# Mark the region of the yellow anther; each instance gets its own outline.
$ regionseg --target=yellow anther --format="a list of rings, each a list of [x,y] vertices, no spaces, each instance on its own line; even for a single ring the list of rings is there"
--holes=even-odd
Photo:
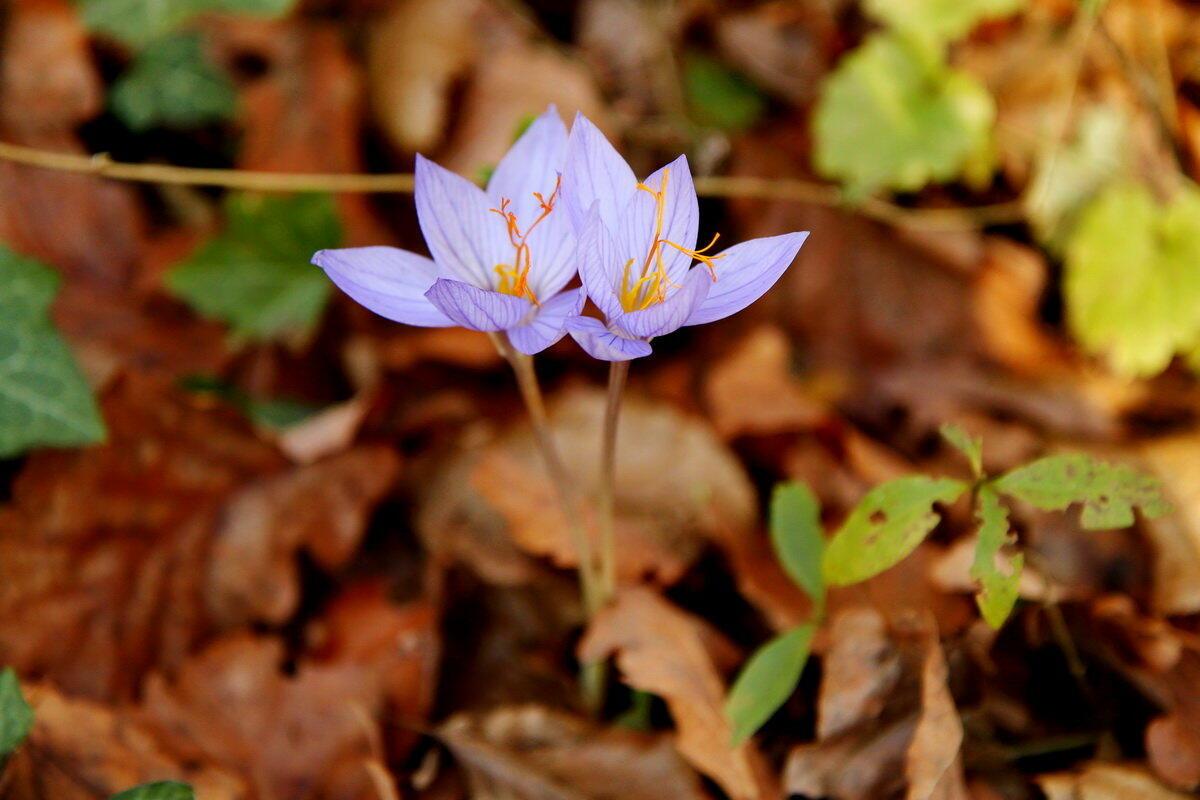
[[[545,198],[541,192],[534,192],[533,196],[538,202],[541,213],[522,234],[516,214],[509,210],[512,201],[508,198],[502,198],[499,208],[489,209],[504,219],[508,236],[514,250],[513,264],[498,264],[493,267],[499,278],[497,290],[502,293],[526,298],[536,305],[540,303],[529,285],[528,278],[532,265],[532,255],[528,240],[529,235],[553,211],[561,186],[561,175],[557,178],[555,187],[549,198]]]
[[[713,281],[717,280],[714,261],[722,257],[705,255],[716,243],[720,234],[715,234],[709,244],[699,250],[689,249],[662,237],[664,224],[666,196],[670,173],[669,168],[664,168],[659,189],[654,189],[644,183],[637,183],[637,189],[649,193],[655,200],[655,225],[653,238],[637,279],[630,283],[632,258],[626,263],[623,270],[619,298],[626,313],[641,310],[666,299],[668,289],[679,287],[669,277],[663,256],[663,247],[668,246],[687,256],[704,264],[709,271]]]

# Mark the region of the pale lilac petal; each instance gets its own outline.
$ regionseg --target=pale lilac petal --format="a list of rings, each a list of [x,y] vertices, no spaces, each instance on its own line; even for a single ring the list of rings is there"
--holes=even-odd
[[[598,207],[594,204],[579,239],[577,260],[581,281],[587,294],[606,316],[611,318],[624,313],[617,294],[623,261],[621,260],[612,237],[600,217]]]
[[[456,324],[477,331],[493,332],[510,329],[520,324],[532,313],[534,306],[527,299],[483,289],[455,280],[439,278],[425,294],[430,302],[440,310]]]
[[[593,205],[598,204],[601,218],[610,230],[615,231],[622,212],[635,193],[637,180],[631,168],[593,123],[581,114],[577,114],[571,129],[563,178],[563,192],[569,215],[576,230],[581,230]]]
[[[727,317],[743,309],[758,299],[770,289],[788,268],[808,236],[808,232],[795,232],[772,237],[751,240],[731,247],[716,262],[717,279],[704,300],[686,321],[687,325],[703,324]]]
[[[659,241],[668,240],[692,251],[696,246],[699,215],[698,202],[687,158],[682,155],[673,162],[652,173],[642,184],[656,191],[660,190],[666,177],[666,191],[662,229],[659,233]],[[626,258],[634,258],[637,275],[645,263],[656,231],[657,201],[649,192],[639,189],[624,210],[617,232],[618,246]],[[664,265],[671,284],[679,284],[694,259],[672,247],[660,245]]]
[[[610,319],[611,324],[634,337],[648,339],[675,331],[685,323],[703,301],[714,284],[707,270],[702,267],[695,267],[684,277],[683,284],[663,301],[647,308]]]
[[[577,268],[577,258],[575,229],[559,199],[551,213],[542,220],[529,234],[527,240],[531,262],[529,285],[539,299],[557,294],[575,275]],[[522,225],[528,224],[522,219]]]
[[[594,358],[607,361],[624,361],[649,355],[652,351],[650,344],[643,340],[626,338],[608,329],[601,321],[591,317],[577,316],[568,320],[568,329],[572,337],[586,352]]]
[[[489,210],[494,206],[481,189],[466,179],[418,155],[415,168],[415,204],[421,229],[434,260],[446,273],[480,288],[493,288],[496,284],[495,265],[512,261],[513,249],[508,241],[503,221]]]
[[[425,298],[425,293],[439,277],[437,266],[428,258],[392,247],[375,246],[358,248],[320,250],[313,256],[312,262],[323,269],[336,285],[359,304],[388,319],[415,326],[446,327],[455,324]]]
[[[563,170],[567,145],[567,130],[553,105],[536,119],[513,145],[497,166],[488,183],[487,194],[492,206],[498,207],[501,199],[506,198],[511,201],[510,209],[516,214],[522,226],[529,224],[539,214],[539,205],[532,193],[538,192],[548,199],[554,191],[558,177]],[[496,216],[496,222],[504,224],[500,218]]]
[[[537,308],[533,316],[522,324],[508,330],[508,337],[513,346],[519,351],[528,355],[534,355],[556,343],[565,335],[567,321],[581,311],[585,300],[583,289],[573,289],[554,296]]]

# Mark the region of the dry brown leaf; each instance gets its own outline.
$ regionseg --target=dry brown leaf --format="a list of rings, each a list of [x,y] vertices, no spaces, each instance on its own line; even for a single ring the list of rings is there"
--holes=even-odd
[[[829,648],[823,658],[823,676],[818,701],[817,737],[821,740],[831,739],[878,718],[901,676],[902,666],[900,655],[888,634],[886,621],[880,613],[868,607],[853,607],[834,615],[828,630]]]
[[[763,326],[748,334],[731,352],[714,365],[705,381],[705,400],[717,431],[726,440],[741,435],[759,435],[806,430],[818,424],[826,415],[825,409],[806,392],[791,370],[791,348],[785,334],[777,327]]]
[[[962,723],[947,684],[948,670],[935,627],[931,625],[926,630],[924,647],[926,651],[921,671],[921,704],[916,727],[905,757],[905,773],[909,784],[907,800],[969,800],[959,755],[964,735]]]
[[[1037,782],[1049,800],[1143,800],[1183,800],[1192,796],[1166,788],[1141,767],[1132,765],[1100,762],[1091,762],[1077,772],[1046,775],[1037,778]]]
[[[394,613],[396,621],[405,620],[408,630],[392,624],[377,642],[344,644],[331,659],[302,661],[291,676],[283,671],[284,648],[280,640],[240,633],[218,641],[188,661],[173,680],[155,674],[147,681],[141,716],[168,747],[190,761],[214,764],[247,777],[259,797],[335,800],[356,800],[371,793],[380,771],[376,765],[384,758],[377,721],[402,698],[393,694],[398,689],[410,697],[428,697],[430,686],[396,685],[397,677],[419,678],[424,670],[409,668],[431,657],[404,644],[412,636],[421,648],[432,642],[432,618],[424,611],[406,615],[402,609]]]
[[[873,726],[856,735],[828,741],[795,746],[789,753],[784,772],[784,790],[788,796],[819,797],[835,797],[839,800],[871,800],[892,795],[900,786],[905,748],[911,740],[916,724],[915,714]]]
[[[127,288],[139,259],[143,243],[143,219],[132,188],[98,178],[0,161],[0,242],[60,269],[70,278],[84,281],[96,288]],[[87,36],[74,6],[66,0],[9,3],[0,44],[0,94],[5,98],[0,111],[0,139],[10,143],[63,153],[80,154],[85,152],[76,132],[80,124],[103,111],[104,89],[94,66]]]
[[[1039,252],[1004,239],[988,238],[986,245],[986,259],[975,280],[972,298],[975,321],[988,355],[1015,373],[1029,375],[1043,375],[1060,373],[1069,368],[1066,350],[1062,343],[1054,339],[1041,321],[1040,307],[1047,280],[1047,263]]]
[[[1153,607],[1163,615],[1190,614],[1200,611],[1200,470],[1200,433],[1188,433],[1152,441],[1142,446],[1140,455],[1163,483],[1165,494],[1174,507],[1173,514],[1153,520],[1146,520],[1144,526],[1152,542],[1154,553]]]
[[[200,800],[248,800],[252,796],[248,783],[234,772],[218,766],[191,761],[169,751],[150,728],[129,711],[116,710],[93,701],[67,697],[49,685],[29,684],[22,688],[35,714],[35,723],[26,742],[9,763],[3,790],[8,800],[100,800],[139,784],[162,780],[182,780],[191,784]]]
[[[634,732],[617,728],[600,729],[578,718],[540,706],[530,705],[495,709],[483,715],[458,714],[440,726],[438,736],[467,770],[475,800],[510,798],[517,800],[596,800],[618,796],[630,800],[657,800],[665,797],[683,800],[703,800],[708,797],[695,773],[681,759],[666,736]]]
[[[292,615],[300,599],[295,553],[303,548],[327,571],[343,565],[358,547],[372,509],[390,487],[399,468],[394,451],[384,447],[360,447],[324,461],[249,485],[230,498],[223,510],[207,570],[206,593],[208,611],[221,628],[231,628],[256,620],[280,624]]]
[[[727,536],[745,536],[752,529],[756,515],[754,492],[740,464],[703,424],[670,407],[635,398],[628,398],[622,411],[617,450],[616,524],[617,568],[620,577],[634,581],[648,575],[665,584],[676,581],[709,540],[723,541]],[[423,492],[417,527],[431,550],[467,560],[476,571],[490,579],[512,582],[528,579],[530,567],[511,546],[503,532],[524,552],[549,558],[562,567],[577,565],[577,555],[529,427],[521,424],[494,441],[450,460]],[[596,480],[604,397],[599,391],[577,390],[563,395],[550,411],[554,436],[578,487],[589,497]],[[470,487],[461,483],[469,475]]]
[[[586,662],[614,656],[624,679],[630,686],[663,697],[676,723],[676,748],[695,768],[712,778],[735,800],[744,800],[776,797],[778,791],[774,778],[752,741],[731,749],[732,729],[723,711],[726,687],[704,644],[706,624],[663,600],[657,593],[645,588],[631,588],[619,593],[614,603],[597,615],[580,644],[580,660]]]
[[[757,83],[797,105],[806,106],[814,100],[827,65],[831,40],[836,36],[835,3],[798,3],[776,0],[755,6],[745,11],[719,15],[714,32],[717,46],[722,54]]]
[[[402,0],[391,4],[368,29],[367,52],[367,78],[373,116],[383,131],[398,148],[407,152],[432,150],[440,143],[446,129],[454,84],[468,73],[478,53],[476,30],[481,25],[495,24],[495,20],[488,20],[488,3],[483,0]]]
[[[370,512],[396,473],[396,457],[384,448],[361,448],[311,467],[288,469],[285,459],[255,437],[237,413],[204,405],[154,381],[129,376],[111,389],[102,402],[110,440],[103,446],[77,451],[46,451],[33,454],[16,480],[12,504],[0,511],[0,661],[14,665],[24,675],[49,677],[70,692],[95,698],[130,697],[146,669],[176,667],[196,643],[221,627],[255,620],[283,621],[295,608],[297,593],[294,558],[301,547],[329,569],[344,563],[356,546]]]
[[[1148,760],[1155,773],[1170,785],[1182,790],[1194,792],[1200,785],[1200,733],[1193,725],[1194,720],[1188,720],[1177,712],[1155,718],[1146,729],[1145,742]]]
[[[310,464],[318,460],[346,450],[352,443],[367,413],[371,409],[372,398],[369,393],[361,393],[348,400],[324,409],[310,417],[278,433],[277,443],[281,451],[297,463]]]

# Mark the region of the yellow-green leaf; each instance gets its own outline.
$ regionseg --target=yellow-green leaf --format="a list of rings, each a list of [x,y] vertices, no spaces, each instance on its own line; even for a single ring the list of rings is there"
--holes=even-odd
[[[817,605],[823,603],[825,591],[822,569],[822,556],[825,542],[820,522],[820,504],[810,488],[804,483],[793,482],[778,485],[772,495],[770,514],[770,534],[775,551],[784,569],[796,584],[802,588]]]
[[[1134,508],[1140,508],[1145,516],[1156,517],[1169,513],[1170,505],[1164,498],[1159,480],[1126,465],[1106,463],[1085,454],[1066,454],[1046,457],[1008,472],[993,483],[997,491],[1010,495],[1043,510],[1063,510],[1076,503],[1083,504],[1081,523],[1087,529],[1112,529],[1131,526],[1134,522]]]
[[[754,734],[783,704],[793,692],[807,661],[816,627],[814,623],[807,623],[779,635],[755,652],[746,663],[735,682],[726,701],[725,713],[733,728],[733,746],[740,744]]]
[[[982,439],[978,437],[972,437],[969,433],[959,426],[951,423],[941,425],[940,432],[943,438],[962,453],[967,460],[975,477],[978,478],[983,476],[982,452]]]
[[[1131,377],[1151,376],[1165,369],[1177,353],[1191,353],[1200,341],[1200,189],[1190,183],[1167,204],[1159,203],[1147,188],[1138,184],[1122,182],[1111,185],[1086,208],[1067,245],[1064,284],[1068,320],[1075,337],[1091,352],[1105,356],[1114,372]]]
[[[823,175],[842,181],[851,195],[862,196],[883,188],[914,192],[932,181],[947,181],[958,177],[969,163],[990,150],[990,133],[995,114],[994,102],[984,87],[970,75],[947,66],[939,49],[912,37],[895,34],[877,34],[844,58],[826,81],[815,113],[815,165]]]
[[[0,767],[6,757],[14,751],[26,738],[34,722],[34,713],[22,694],[17,676],[13,668],[5,668],[0,674]]]
[[[864,581],[892,567],[912,552],[941,519],[932,507],[936,503],[951,503],[968,488],[963,482],[949,479],[937,479],[921,476],[911,476],[890,481],[873,488],[855,508],[826,546],[823,567],[824,579],[828,585],[843,586]]]
[[[137,786],[112,796],[109,800],[195,800],[195,795],[191,786],[185,783],[174,781],[158,781]]]
[[[157,126],[181,128],[194,127],[231,118],[236,111],[237,97],[233,84],[225,72],[210,62],[204,52],[200,36],[194,33],[183,33],[156,40],[138,53],[128,69],[113,86],[109,98],[113,113],[134,131],[141,131]]]
[[[976,596],[976,602],[986,622],[994,629],[999,629],[1012,611],[1018,596],[1018,587],[1024,561],[1024,555],[1019,553],[1010,558],[1003,555],[1002,548],[1010,542],[1008,513],[995,490],[987,485],[979,488],[976,513],[979,529],[974,559],[970,572],[971,577],[980,583],[980,590]]]
[[[1010,15],[1024,8],[1029,0],[866,0],[865,8],[868,14],[885,25],[940,40],[952,40],[967,34],[982,21]]]

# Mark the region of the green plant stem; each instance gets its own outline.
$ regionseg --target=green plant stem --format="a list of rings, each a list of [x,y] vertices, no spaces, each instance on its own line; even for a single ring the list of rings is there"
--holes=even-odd
[[[616,452],[621,401],[629,369],[629,361],[614,362],[610,364],[609,378],[603,428],[599,483],[599,502],[598,514],[600,529],[599,601],[602,605],[611,598],[616,588],[615,520]]]

